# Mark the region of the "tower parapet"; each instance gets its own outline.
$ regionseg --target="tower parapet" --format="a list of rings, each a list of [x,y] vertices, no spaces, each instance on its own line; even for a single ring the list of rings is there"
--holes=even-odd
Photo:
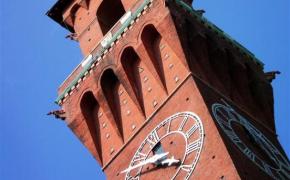
[[[59,0],[46,14],[74,34],[68,37],[78,41],[85,57],[59,88],[57,102],[65,113],[66,122],[79,139],[90,151],[101,166],[109,179],[126,179],[142,177],[150,179],[155,178],[202,178],[205,171],[212,177],[246,178],[253,173],[262,178],[288,177],[289,163],[276,137],[273,114],[273,99],[272,88],[263,71],[263,64],[249,51],[191,7],[192,1],[164,0]],[[281,161],[270,161],[279,156]],[[246,172],[242,171],[246,167],[252,167]],[[279,166],[275,171],[270,169]],[[278,153],[271,154],[272,150]],[[218,165],[222,170],[217,170]],[[232,126],[232,122],[238,126]]]

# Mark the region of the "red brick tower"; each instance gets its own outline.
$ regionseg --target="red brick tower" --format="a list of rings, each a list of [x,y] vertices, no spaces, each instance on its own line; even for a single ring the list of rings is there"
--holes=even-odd
[[[69,127],[89,150],[103,169],[108,179],[240,179],[290,179],[290,168],[289,161],[276,138],[273,111],[273,97],[271,83],[272,75],[263,73],[263,64],[250,52],[202,16],[202,12],[191,8],[192,0],[59,0],[46,14],[71,32],[68,37],[79,42],[80,46],[85,58],[58,89],[59,96],[56,101],[63,109],[52,113],[65,120]]]

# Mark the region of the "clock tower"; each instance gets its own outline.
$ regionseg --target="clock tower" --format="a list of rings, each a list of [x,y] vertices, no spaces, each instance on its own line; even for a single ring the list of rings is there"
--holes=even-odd
[[[84,58],[59,87],[56,102],[61,106],[61,110],[50,112],[65,121],[68,126],[91,153],[102,168],[108,179],[255,179],[290,179],[290,164],[277,138],[275,131],[272,87],[270,83],[275,73],[264,73],[263,64],[248,50],[204,17],[202,10],[196,10],[191,7],[192,0],[60,0],[47,12],[48,16],[72,33],[66,37],[79,43]]]

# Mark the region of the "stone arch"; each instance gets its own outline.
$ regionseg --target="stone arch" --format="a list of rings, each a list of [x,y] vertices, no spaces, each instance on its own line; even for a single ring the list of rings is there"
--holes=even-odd
[[[70,12],[71,20],[73,25],[74,25],[76,16],[76,13],[79,9],[80,8],[82,7],[78,4],[76,4],[71,8]]]
[[[98,9],[96,13],[97,18],[102,32],[105,35],[117,22],[125,13],[125,10],[121,0],[103,0]]]
[[[162,38],[161,34],[159,33],[153,24],[147,24],[143,29],[141,35],[141,40],[149,56],[151,61],[159,76],[165,89],[166,89],[166,85],[165,78],[164,69],[162,61],[161,53],[159,48],[160,42]]]
[[[135,94],[135,89],[131,86],[130,81],[135,81],[127,79],[127,74],[120,68],[115,73],[112,69],[108,69],[104,71],[101,77],[101,88],[103,92],[106,102],[108,108],[111,113],[111,118],[118,132],[121,137],[123,142],[126,142],[133,134],[143,124],[144,120],[144,114],[140,105],[138,97]]]
[[[100,123],[97,115],[100,108],[100,107],[92,92],[90,91],[88,91],[84,93],[81,99],[80,104],[81,111],[84,118],[90,134],[94,144],[97,155],[97,158],[101,164],[103,164],[102,153],[102,144],[101,140],[102,140],[101,136]]]
[[[117,128],[119,131],[122,138],[122,140],[124,140],[122,124],[120,110],[120,105],[121,103],[118,94],[119,94],[118,90],[121,84],[119,80],[112,69],[106,69],[103,73],[100,80],[100,83],[102,91],[109,106],[109,107],[114,119],[114,123],[115,123]]]
[[[129,46],[130,47],[126,47],[122,52],[120,60],[122,66],[134,91],[143,109],[144,109],[144,101],[143,97],[144,97],[142,90],[142,85],[140,71],[140,64],[141,60],[137,53],[136,52],[133,47]]]

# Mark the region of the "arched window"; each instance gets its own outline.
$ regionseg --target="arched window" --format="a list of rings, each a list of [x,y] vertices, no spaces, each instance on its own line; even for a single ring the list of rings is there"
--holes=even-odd
[[[141,98],[142,96],[140,93],[142,92],[141,87],[142,89],[140,80],[141,78],[139,72],[140,59],[138,55],[136,54],[135,50],[131,47],[127,47],[123,52],[121,58],[121,63],[129,79],[130,83],[132,86],[135,92],[138,96],[138,98]]]
[[[162,37],[156,29],[153,24],[148,24],[143,30],[141,35],[141,39],[144,45],[152,63],[154,66],[160,78],[165,89],[166,89],[166,85],[165,78],[164,69],[163,65],[162,60],[160,49],[160,44]]]
[[[70,15],[72,19],[72,23],[74,24],[76,16],[76,13],[80,7],[80,5],[76,4],[72,7],[72,8],[70,12]]]
[[[87,126],[89,130],[96,149],[98,158],[99,159],[101,164],[102,164],[102,155],[101,140],[100,127],[100,123],[97,115],[100,107],[95,98],[92,92],[89,91],[84,94],[80,103],[81,111],[85,119]]]
[[[112,112],[116,125],[119,130],[122,137],[123,138],[122,124],[120,110],[120,101],[119,97],[118,90],[121,84],[120,84],[119,80],[111,69],[107,69],[102,75],[101,80],[101,87],[110,108]]]
[[[156,61],[160,60],[162,58],[157,56],[161,56],[160,55],[158,44],[159,45],[161,39],[161,35],[159,33],[153,25],[149,24],[143,30],[141,36],[142,41],[147,51],[151,57],[152,58]]]
[[[104,35],[108,32],[125,13],[125,10],[121,1],[122,0],[103,0],[97,11],[97,18],[100,25],[101,30]]]

